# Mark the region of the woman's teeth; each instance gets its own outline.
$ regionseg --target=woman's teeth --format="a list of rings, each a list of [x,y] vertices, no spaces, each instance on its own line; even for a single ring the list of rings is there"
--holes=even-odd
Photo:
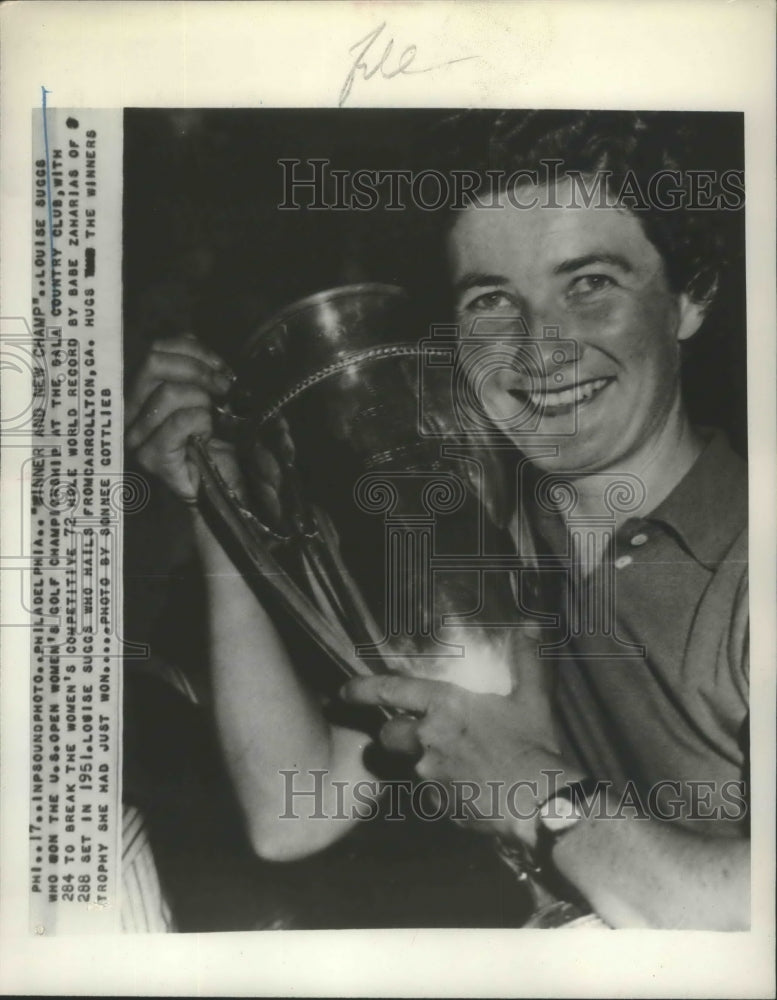
[[[602,378],[579,384],[567,389],[559,390],[547,390],[540,392],[533,392],[529,394],[530,403],[534,406],[549,409],[579,403],[589,399],[607,385],[610,380],[606,378]]]

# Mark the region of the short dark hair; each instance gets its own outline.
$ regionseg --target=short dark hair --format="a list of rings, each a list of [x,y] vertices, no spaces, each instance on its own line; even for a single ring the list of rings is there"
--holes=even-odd
[[[669,208],[650,203],[632,209],[664,261],[668,280],[674,292],[687,292],[695,302],[709,302],[713,296],[727,255],[719,221],[720,212],[695,206],[690,188],[694,172],[721,160],[717,150],[711,161],[709,154],[710,139],[687,112],[661,112],[512,110],[496,112],[470,111],[449,116],[441,126],[441,135],[447,134],[448,154],[459,169],[474,170],[482,175],[485,187],[493,187],[495,174],[505,178],[516,171],[538,171],[543,164],[555,161],[554,174],[561,178],[567,171],[586,176],[606,174],[609,192],[621,191],[628,175],[636,179],[641,191],[647,191],[650,179],[661,172],[672,171],[679,175],[677,186],[682,192],[676,207]]]

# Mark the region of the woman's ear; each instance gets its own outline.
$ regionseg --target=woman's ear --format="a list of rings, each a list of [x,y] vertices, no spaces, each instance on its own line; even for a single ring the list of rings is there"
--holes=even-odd
[[[710,306],[714,300],[718,285],[718,281],[716,277],[704,296],[699,299],[693,298],[687,293],[682,293],[679,297],[679,307],[677,331],[677,339],[681,341],[688,340],[697,332],[703,321]]]

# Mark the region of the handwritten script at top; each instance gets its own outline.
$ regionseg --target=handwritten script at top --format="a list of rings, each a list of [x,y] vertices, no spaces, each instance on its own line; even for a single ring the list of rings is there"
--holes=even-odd
[[[416,58],[417,50],[416,45],[409,45],[397,56],[391,57],[395,39],[390,37],[384,46],[385,36],[381,39],[386,27],[386,21],[377,27],[349,48],[350,53],[356,52],[356,58],[347,75],[340,92],[338,106],[342,107],[351,93],[357,74],[361,73],[364,80],[369,80],[378,72],[386,79],[390,79],[400,74],[406,75],[424,73],[466,60],[477,58],[477,56],[465,56],[423,68],[410,68]]]

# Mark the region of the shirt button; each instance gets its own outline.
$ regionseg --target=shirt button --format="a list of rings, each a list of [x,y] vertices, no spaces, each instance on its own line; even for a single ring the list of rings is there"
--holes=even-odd
[[[648,540],[648,536],[644,533],[636,533],[631,539],[631,546],[640,546],[645,544]]]
[[[619,557],[614,561],[614,565],[616,569],[620,569],[624,568],[633,562],[633,558],[628,555],[624,555]]]

